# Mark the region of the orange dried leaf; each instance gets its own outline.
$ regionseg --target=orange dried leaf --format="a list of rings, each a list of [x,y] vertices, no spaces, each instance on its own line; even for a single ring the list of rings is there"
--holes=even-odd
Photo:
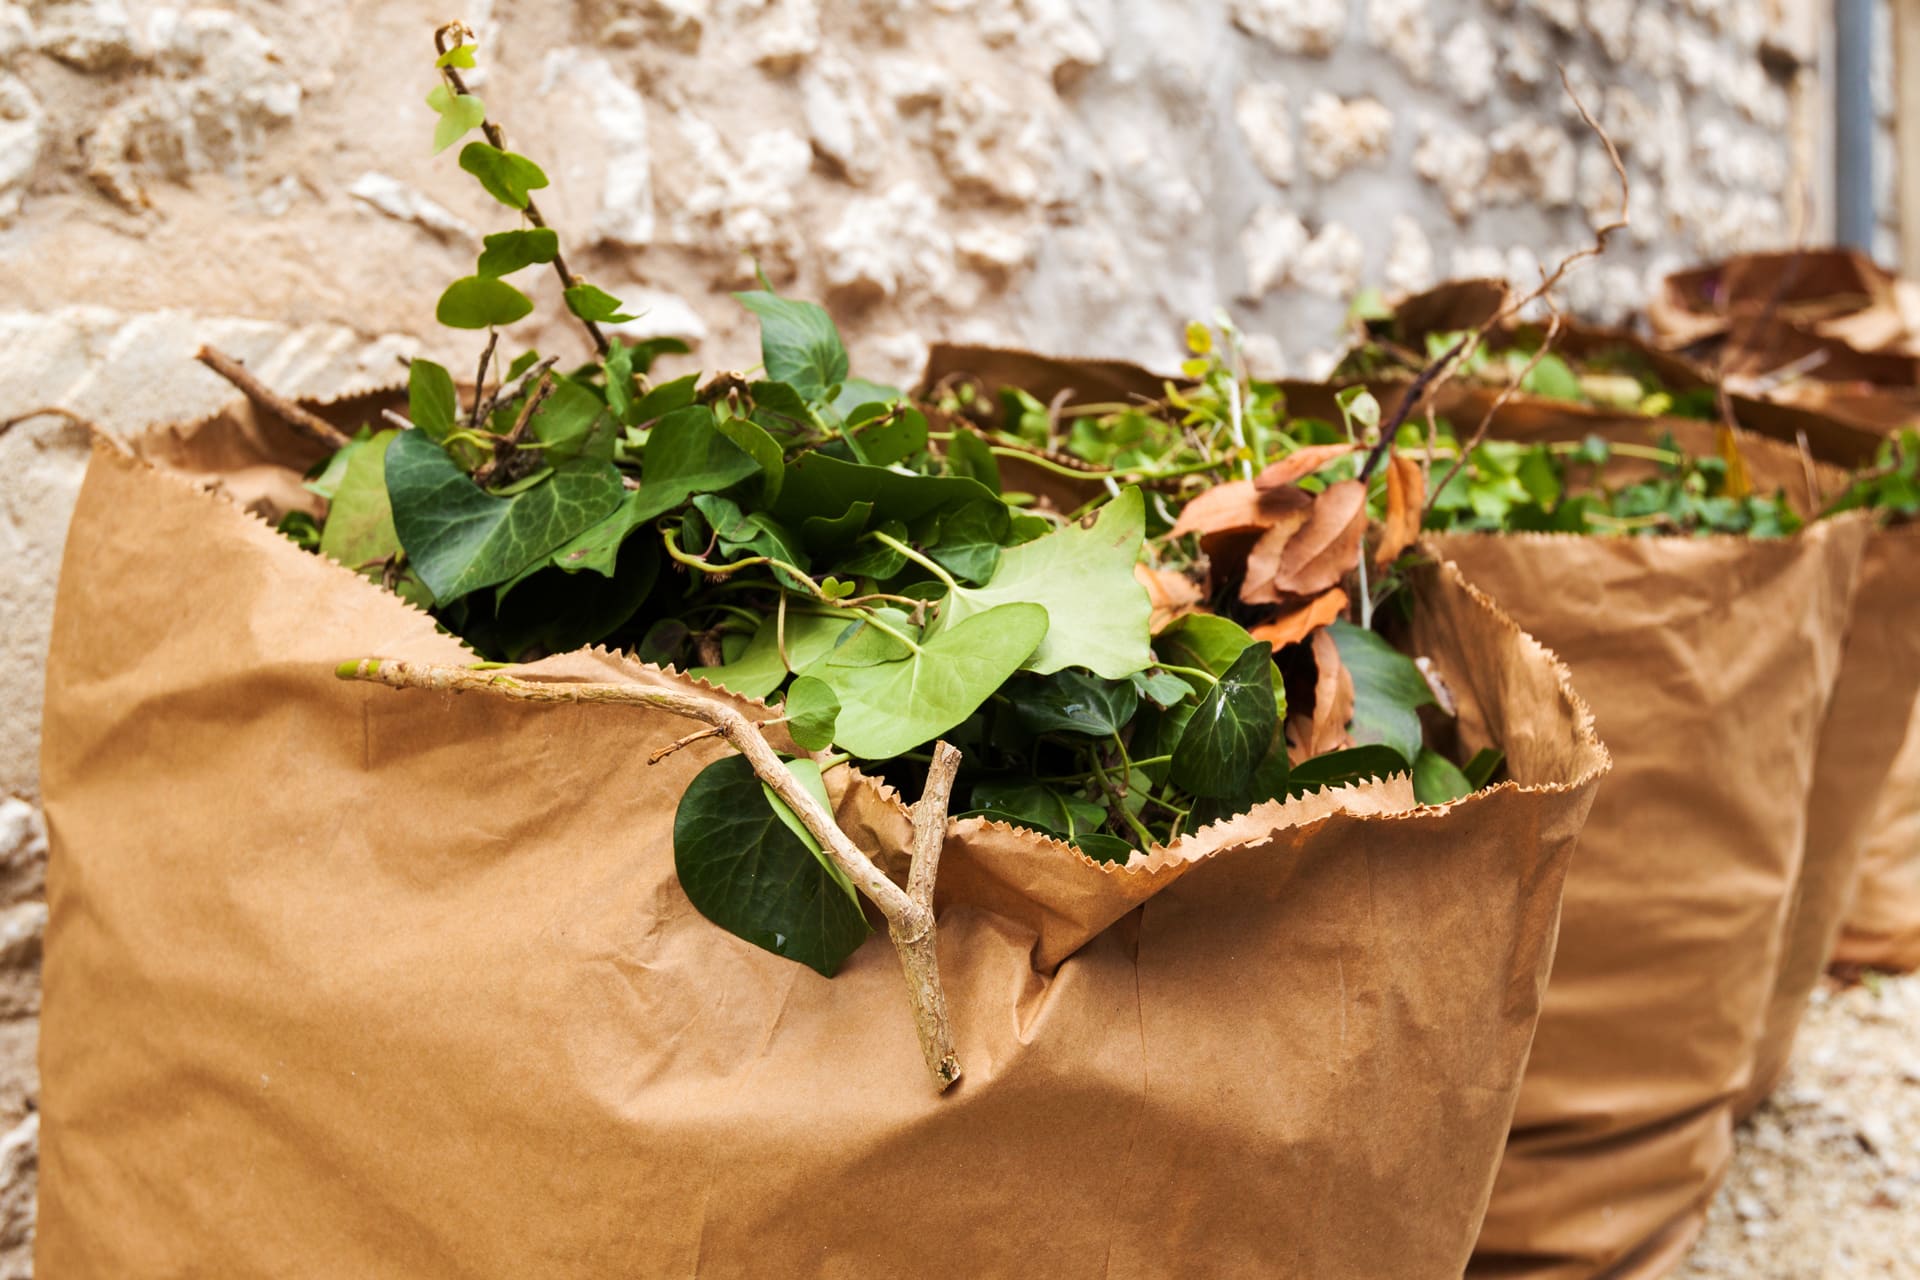
[[[1306,495],[1293,491],[1261,492],[1249,481],[1241,480],[1219,485],[1196,496],[1182,510],[1171,532],[1174,537],[1190,533],[1214,534],[1233,530],[1264,529],[1286,517],[1288,512],[1306,506]]]
[[[1355,568],[1367,524],[1365,486],[1356,480],[1337,483],[1316,497],[1308,521],[1286,544],[1271,585],[1283,594],[1303,596],[1316,595],[1338,584],[1343,575]]]
[[[1357,442],[1303,447],[1267,466],[1253,481],[1255,488],[1262,491],[1274,489],[1291,484],[1338,459],[1349,455],[1361,448]]]
[[[1336,587],[1274,620],[1251,628],[1248,633],[1253,639],[1268,641],[1276,650],[1304,639],[1311,633],[1342,616],[1350,601],[1347,593],[1341,587]]]
[[[1341,659],[1331,632],[1324,628],[1314,633],[1312,648],[1317,670],[1311,740],[1308,744],[1310,756],[1316,756],[1349,745],[1347,727],[1354,710],[1354,685],[1350,674]]]
[[[1276,584],[1287,549],[1291,542],[1310,522],[1313,507],[1303,506],[1292,511],[1263,531],[1247,553],[1244,573],[1239,594],[1242,601],[1248,603],[1278,603],[1283,595]]]
[[[1375,551],[1375,564],[1383,568],[1391,564],[1417,540],[1421,531],[1426,494],[1425,476],[1417,460],[1395,450],[1388,459],[1385,517],[1379,543]]]
[[[1172,570],[1158,569],[1136,563],[1133,576],[1147,589],[1152,609],[1149,630],[1155,634],[1179,617],[1196,610],[1202,598],[1199,586],[1183,574]]]

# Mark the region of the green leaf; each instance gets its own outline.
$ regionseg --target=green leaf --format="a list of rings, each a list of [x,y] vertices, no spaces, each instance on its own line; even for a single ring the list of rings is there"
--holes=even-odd
[[[804,573],[810,566],[794,535],[771,516],[759,511],[748,512],[729,499],[711,494],[701,494],[692,499],[693,506],[711,525],[718,542],[718,549],[724,561],[756,556],[782,562]],[[781,584],[794,591],[806,591],[805,585],[790,573],[776,567],[773,572]]]
[[[474,330],[507,325],[524,318],[534,309],[531,300],[517,289],[501,280],[475,275],[455,280],[441,295],[436,310],[437,322],[449,327]]]
[[[1344,621],[1336,621],[1329,626],[1336,648],[1354,683],[1354,709],[1349,732],[1357,745],[1382,744],[1401,754],[1403,767],[1410,766],[1422,750],[1423,734],[1417,709],[1433,703],[1432,691],[1413,660],[1393,648],[1382,636]]]
[[[530,425],[534,435],[544,446],[543,461],[554,464],[581,455],[605,461],[613,457],[616,438],[616,424],[607,407],[593,391],[564,375],[552,375],[553,389],[537,411]]]
[[[631,425],[634,421],[633,349],[616,336],[609,339],[609,350],[601,362],[605,377],[606,399],[608,408],[621,423]]]
[[[428,360],[417,358],[409,362],[409,416],[414,425],[438,443],[455,429],[459,412],[457,394],[452,377],[443,366]]]
[[[444,84],[439,84],[426,96],[426,104],[438,114],[433,143],[433,153],[439,154],[471,130],[481,125],[485,118],[485,106],[479,97],[469,94],[456,95]]]
[[[968,428],[958,426],[947,446],[946,458],[950,472],[955,476],[973,479],[996,495],[1003,491],[998,462],[989,445],[983,438]]]
[[[332,497],[319,543],[320,553],[357,572],[364,572],[368,562],[390,558],[400,549],[386,487],[385,454],[399,431],[387,429],[366,440],[353,442],[340,451],[346,459],[345,471]]]
[[[1094,861],[1113,864],[1125,864],[1133,856],[1134,848],[1128,841],[1115,836],[1099,833],[1087,833],[1074,837],[1072,844]]]
[[[718,431],[711,410],[701,405],[671,411],[652,429],[644,455],[641,489],[626,492],[614,511],[556,551],[553,562],[562,568],[591,569],[611,576],[619,546],[632,532],[683,503],[695,493],[720,491],[756,472],[756,461]]]
[[[1016,671],[1047,635],[1047,612],[1037,605],[1016,603],[986,610],[924,641],[917,650],[892,661],[872,662],[858,631],[820,662],[803,672],[829,683],[843,705],[836,732],[836,744],[857,757],[884,760],[924,744],[962,723]]]
[[[1185,680],[1167,671],[1135,672],[1130,678],[1137,692],[1154,705],[1163,709],[1172,707],[1194,696],[1194,691]]]
[[[998,569],[986,587],[959,587],[947,593],[930,634],[936,634],[996,607],[1015,602],[1041,604],[1054,623],[1026,666],[1044,675],[1075,665],[1111,679],[1122,679],[1153,664],[1148,644],[1151,607],[1147,592],[1132,574],[1144,537],[1144,501],[1138,488],[1128,488],[1102,508],[1091,528],[1074,524],[1041,538],[1003,551]]]
[[[839,640],[858,619],[856,615],[826,616],[790,613],[784,626],[785,660],[780,654],[780,630],[774,618],[765,618],[743,651],[724,666],[693,668],[688,674],[708,681],[743,697],[764,699],[781,685],[790,671],[802,670],[831,652]]]
[[[663,555],[657,543],[631,543],[622,549],[614,576],[576,574],[551,567],[545,560],[495,590],[495,615],[492,623],[476,622],[472,613],[460,633],[484,655],[502,660],[524,660],[530,653],[547,654],[568,652],[602,640],[634,618],[656,582]]]
[[[883,410],[906,398],[900,389],[858,378],[845,378],[830,405],[834,411],[851,419],[862,406],[880,406]]]
[[[693,406],[696,397],[698,374],[694,373],[654,386],[633,405],[631,420],[632,425],[644,425],[663,417],[674,410]]]
[[[848,420],[848,429],[854,433],[869,465],[885,466],[900,462],[925,448],[928,440],[928,425],[925,416],[915,409],[903,408],[888,414],[885,406],[867,405],[862,408],[876,410],[876,415],[887,414],[876,425],[868,426],[858,413]]]
[[[386,481],[398,538],[412,566],[442,604],[478,589],[510,580],[616,508],[623,492],[619,473],[609,464],[582,460],[561,464],[547,481],[510,497],[498,497],[479,488],[440,447],[419,431],[398,432],[385,454]]]
[[[1444,756],[1424,746],[1417,755],[1412,768],[1412,780],[1415,797],[1422,804],[1443,805],[1470,794],[1476,789],[1462,771]]]
[[[1172,753],[1171,776],[1176,784],[1197,796],[1234,796],[1247,788],[1272,743],[1278,716],[1273,690],[1272,646],[1263,641],[1248,646],[1201,700]]]
[[[475,50],[477,46],[471,43],[462,43],[449,48],[437,58],[434,65],[437,69],[450,67],[468,69],[475,67]]]
[[[1548,352],[1523,379],[1522,390],[1537,396],[1563,401],[1580,402],[1587,399],[1578,377],[1564,359]],[[1527,357],[1516,356],[1523,368]]]
[[[1494,748],[1484,748],[1475,754],[1465,767],[1463,773],[1472,790],[1477,791],[1486,787],[1504,763],[1504,753]]]
[[[840,702],[830,686],[817,678],[803,676],[796,679],[788,691],[783,707],[788,723],[788,730],[796,744],[808,751],[823,751],[832,745],[836,721],[840,712]]]
[[[1104,738],[1116,733],[1132,719],[1139,705],[1139,695],[1131,681],[1108,681],[1071,667],[1052,676],[1026,679],[1008,687],[1020,723],[1035,733],[1060,731]]]
[[[1096,831],[1106,821],[1107,811],[1104,807],[1039,783],[1008,780],[984,780],[975,785],[972,796],[974,806],[992,816],[1012,821],[1070,841],[1082,833]]]
[[[637,319],[636,315],[624,313],[620,300],[591,284],[579,283],[565,290],[564,296],[567,306],[576,316],[594,323],[621,323]]]
[[[1375,744],[1354,747],[1321,755],[1292,766],[1288,790],[1289,796],[1298,796],[1322,789],[1356,784],[1374,779],[1384,779],[1409,771],[1408,762],[1392,748]]]
[[[490,278],[502,277],[531,265],[551,263],[558,254],[558,234],[550,228],[538,227],[510,231],[484,236],[484,249],[477,262],[477,275]]]
[[[955,576],[977,584],[987,583],[993,578],[999,566],[1003,544],[1008,538],[1011,521],[1007,507],[999,501],[985,500],[970,503],[942,512],[931,518],[932,527],[920,541],[928,556]]]
[[[804,452],[787,464],[785,480],[773,513],[792,525],[814,516],[832,518],[843,514],[853,502],[871,503],[875,522],[912,522],[938,508],[971,502],[997,500],[992,492],[971,480],[901,473],[886,467],[865,465],[838,459],[816,451]]]
[[[714,762],[696,776],[679,802],[674,825],[674,865],[683,890],[701,915],[742,939],[831,977],[871,932],[863,912],[804,842],[778,817],[749,761],[734,754]]]
[[[752,457],[761,470],[762,480],[758,497],[761,504],[771,506],[777,499],[785,477],[784,455],[780,445],[760,426],[748,419],[729,418],[716,421],[719,432]]]
[[[525,156],[501,150],[486,142],[469,142],[462,150],[459,159],[460,167],[474,176],[491,196],[503,204],[518,210],[527,209],[530,191],[548,187],[549,180],[539,166]]]
[[[762,360],[768,379],[790,384],[809,401],[820,401],[847,379],[849,368],[848,354],[828,313],[816,304],[785,299],[768,290],[736,293],[734,298],[760,319]]]
[[[823,869],[846,894],[850,902],[859,907],[857,891],[846,874],[829,856],[796,813],[771,787],[762,782],[763,793],[777,817],[808,848]],[[834,807],[825,787],[819,764],[811,759],[795,758],[783,761],[784,766],[806,792],[830,815],[834,813]]]

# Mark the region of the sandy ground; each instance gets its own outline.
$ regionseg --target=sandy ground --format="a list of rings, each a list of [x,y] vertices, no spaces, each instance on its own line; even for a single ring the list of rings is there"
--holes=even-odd
[[[1920,1279],[1920,974],[1817,992],[1799,1036],[1789,1074],[1775,1094],[1741,1130],[1733,1173],[1713,1205],[1707,1230],[1676,1280],[1723,1276],[1745,1280]]]

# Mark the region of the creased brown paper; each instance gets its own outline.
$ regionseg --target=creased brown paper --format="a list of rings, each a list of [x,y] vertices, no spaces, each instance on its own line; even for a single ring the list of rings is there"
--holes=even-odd
[[[891,949],[873,940],[831,981],[730,937],[694,912],[672,874],[671,824],[678,793],[715,752],[696,746],[649,769],[645,757],[687,727],[652,711],[399,693],[336,681],[334,664],[363,655],[462,662],[463,650],[419,612],[285,540],[231,504],[137,463],[101,452],[88,473],[68,544],[49,662],[43,777],[52,839],[45,983],[38,1274],[70,1280],[138,1275],[428,1277],[1269,1275],[1453,1280],[1465,1264],[1504,1139],[1556,932],[1561,880],[1606,755],[1556,663],[1444,564],[1423,572],[1415,639],[1460,700],[1463,742],[1503,746],[1515,781],[1441,809],[1409,807],[1386,788],[1303,802],[1277,822],[1136,870],[1101,868],[990,823],[955,823],[941,871],[941,958],[966,1077],[944,1098],[927,1085]],[[905,815],[882,788],[837,779],[839,816],[857,840],[902,841]],[[530,676],[678,679],[591,652],[552,660]]]
[[[1660,1276],[1691,1241],[1731,1155],[1731,1103],[1750,1084],[1806,828],[1816,740],[1837,674],[1850,597],[1869,524],[1853,517],[1818,524],[1791,540],[1478,535],[1437,538],[1436,548],[1564,656],[1616,757],[1616,770],[1602,786],[1567,882],[1561,940],[1508,1146],[1468,1276],[1566,1280]]]

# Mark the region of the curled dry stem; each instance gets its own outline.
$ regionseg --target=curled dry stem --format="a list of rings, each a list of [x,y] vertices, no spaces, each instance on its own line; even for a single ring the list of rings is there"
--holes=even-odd
[[[649,707],[705,724],[746,757],[761,781],[785,802],[855,887],[883,913],[902,966],[923,1055],[938,1090],[944,1091],[962,1075],[938,968],[937,936],[932,897],[947,820],[948,801],[961,754],[945,742],[936,744],[923,798],[914,808],[914,846],[907,889],[895,884],[843,831],[831,813],[807,791],[781,761],[759,726],[724,701],[694,693],[619,682],[567,683],[529,681],[491,669],[369,658],[342,664],[335,673],[342,679],[375,683],[398,689],[488,693],[513,700],[541,703],[593,703]]]

